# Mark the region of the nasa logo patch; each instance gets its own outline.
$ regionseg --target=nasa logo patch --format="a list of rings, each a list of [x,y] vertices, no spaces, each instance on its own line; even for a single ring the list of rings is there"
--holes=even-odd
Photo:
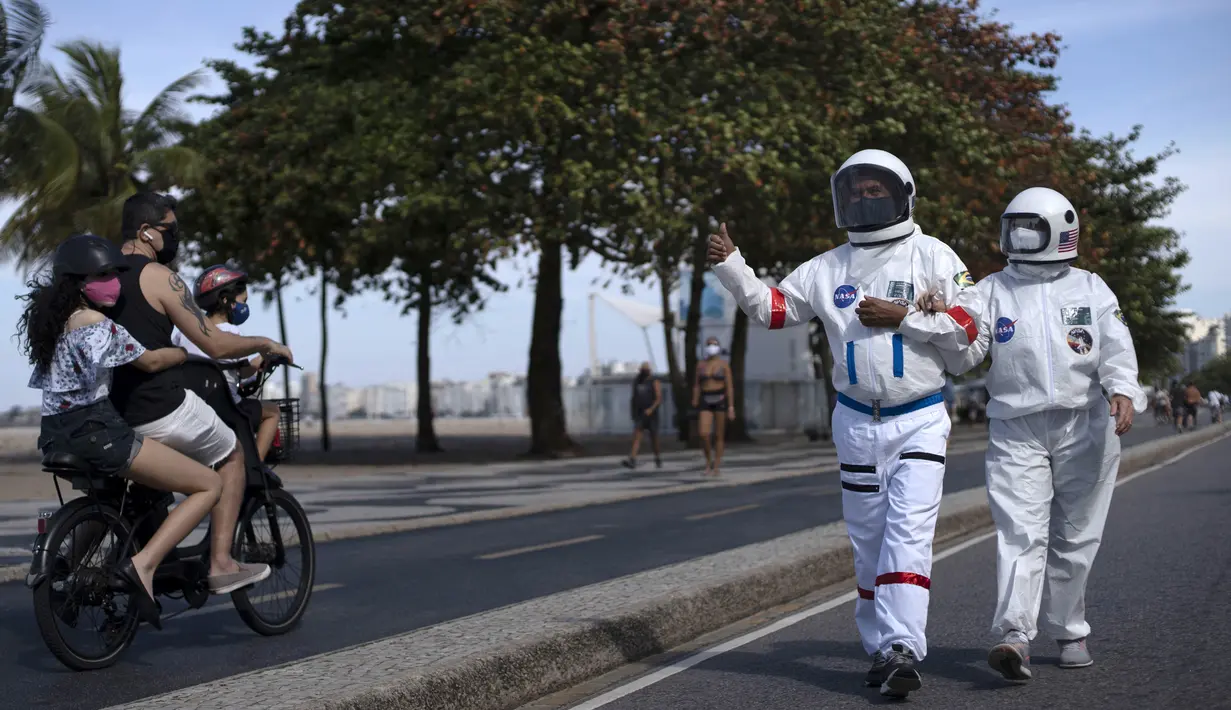
[[[1015,321],[1005,317],[1002,317],[997,320],[995,327],[994,336],[997,343],[1003,344],[1009,342],[1013,337],[1015,333]]]
[[[848,307],[856,302],[857,296],[857,289],[849,285],[841,285],[835,290],[833,298],[834,305],[840,309]]]
[[[1076,353],[1080,355],[1085,355],[1089,353],[1093,346],[1093,339],[1091,334],[1084,328],[1073,328],[1068,331],[1067,342],[1070,348]]]

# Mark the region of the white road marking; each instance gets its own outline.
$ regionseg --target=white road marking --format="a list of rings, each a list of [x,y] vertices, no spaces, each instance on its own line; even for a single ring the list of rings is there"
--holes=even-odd
[[[561,547],[583,543],[600,539],[604,537],[603,535],[589,535],[586,536],[532,546],[525,547],[477,556],[476,559],[489,560],[498,559],[533,552]]]
[[[573,706],[570,710],[596,710],[615,701],[656,684],[699,664],[787,628],[820,614],[854,601],[858,592],[852,591],[779,620],[770,625],[699,652],[607,692],[579,705]],[[1114,485],[1118,487],[1145,475],[1166,467],[1209,445],[1223,441],[1228,436],[1224,435],[1160,463],[1119,479]],[[933,562],[945,559],[995,537],[996,533],[992,531],[947,548],[933,556]]]
[[[176,618],[187,618],[220,611],[234,610],[235,606],[228,601],[209,605],[182,613],[177,615]],[[261,603],[278,599],[294,596],[295,591],[286,591],[277,593],[261,595],[249,599],[254,603]],[[330,590],[345,586],[336,582],[316,585],[312,589],[313,593]]]
[[[691,521],[695,521],[707,519],[724,515],[747,511],[761,507],[761,504],[748,504],[746,505],[704,513],[687,516],[684,520]]]

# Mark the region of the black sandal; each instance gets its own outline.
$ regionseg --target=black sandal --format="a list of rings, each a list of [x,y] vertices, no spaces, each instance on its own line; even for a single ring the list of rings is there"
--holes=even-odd
[[[136,571],[131,558],[129,558],[122,564],[117,572],[117,577],[129,587],[130,597],[129,595],[130,604],[135,601],[138,617],[158,630],[162,630],[161,617],[161,606],[146,590]]]

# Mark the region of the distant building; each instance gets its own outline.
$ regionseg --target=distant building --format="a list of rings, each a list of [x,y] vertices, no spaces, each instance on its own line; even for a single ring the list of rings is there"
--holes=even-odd
[[[1227,354],[1229,345],[1228,341],[1231,336],[1231,315],[1210,319],[1203,318],[1188,310],[1181,318],[1187,329],[1188,342],[1181,358],[1182,374],[1186,375],[1200,370],[1211,361]]]

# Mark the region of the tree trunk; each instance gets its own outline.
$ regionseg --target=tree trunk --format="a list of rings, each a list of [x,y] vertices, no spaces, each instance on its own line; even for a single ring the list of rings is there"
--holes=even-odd
[[[698,225],[696,238],[692,258],[692,270],[689,285],[689,304],[686,316],[684,348],[686,385],[690,399],[696,379],[698,360],[698,345],[701,314],[701,301],[704,284],[704,271],[706,267],[706,249],[707,231],[704,226]],[[680,433],[680,440],[688,442],[690,446],[700,446],[700,440],[691,424]]]
[[[555,455],[574,452],[575,446],[567,433],[562,390],[562,366],[559,351],[563,302],[562,288],[563,246],[558,242],[545,241],[541,246],[540,258],[535,290],[535,300],[527,378],[527,398],[531,424],[531,455]]]
[[[275,281],[275,289],[277,312],[280,336],[280,342],[289,347],[285,312],[283,298],[281,280]],[[282,372],[284,386],[283,393],[283,397],[287,398],[291,398],[290,380],[290,367],[284,367]]]
[[[814,319],[809,325],[809,339],[815,378],[823,381],[826,398],[823,404],[827,412],[826,420],[828,424],[827,429],[823,434],[823,438],[832,438],[832,411],[835,401],[836,394],[832,379],[833,358],[823,326],[820,321]]]
[[[418,313],[418,355],[417,378],[418,382],[417,411],[416,451],[422,453],[431,453],[443,451],[438,441],[434,428],[430,368],[430,324],[432,307],[430,274],[419,274]]]
[[[322,450],[329,451],[331,447],[329,428],[328,395],[327,397],[326,371],[328,344],[327,326],[328,304],[328,269],[322,269],[321,276],[321,298],[320,302],[321,336],[320,371],[318,386],[318,395],[320,399],[321,429],[321,442]]]
[[[680,371],[678,353],[674,349],[674,339],[675,317],[670,305],[670,291],[673,278],[670,272],[670,265],[665,259],[660,263],[659,272],[661,305],[663,314],[663,330],[666,345],[665,349],[672,397],[675,413],[677,432],[686,439],[688,427],[688,412],[690,404],[688,386]]]
[[[730,348],[730,361],[735,411],[735,420],[728,422],[725,439],[729,442],[753,442],[747,430],[745,399],[745,385],[746,357],[749,325],[748,318],[742,309],[736,308]]]

